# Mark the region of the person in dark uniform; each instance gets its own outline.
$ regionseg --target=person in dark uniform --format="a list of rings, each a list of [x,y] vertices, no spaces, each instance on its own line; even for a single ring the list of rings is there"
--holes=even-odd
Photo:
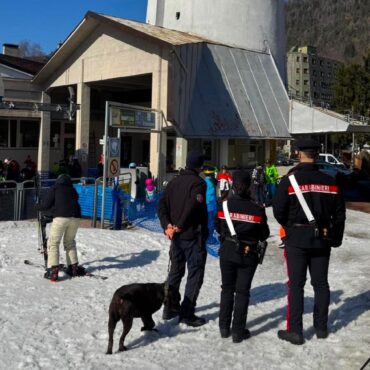
[[[316,141],[309,139],[297,142],[299,162],[280,182],[273,204],[273,212],[276,219],[282,226],[286,233],[284,241],[289,283],[287,322],[287,330],[278,330],[278,338],[299,345],[304,343],[302,319],[304,304],[304,287],[308,268],[314,292],[314,305],[313,320],[316,337],[324,339],[329,335],[327,326],[330,295],[328,280],[328,268],[331,251],[331,247],[338,247],[342,244],[345,222],[345,206],[343,198],[334,178],[319,171],[315,164],[320,146]],[[289,175],[294,175],[296,180],[314,220],[308,221],[308,217],[297,197],[296,192],[290,179]]]
[[[206,182],[199,176],[204,160],[204,156],[197,152],[190,152],[187,157],[185,170],[180,170],[180,174],[169,182],[158,205],[158,215],[166,236],[171,240],[170,254],[171,266],[168,278],[168,285],[178,292],[187,265],[188,274],[184,297],[180,307],[180,293],[176,302],[169,306],[165,305],[163,312],[163,319],[168,320],[179,315],[179,322],[194,327],[203,325],[207,321],[203,318],[194,315],[197,298],[203,281],[207,252],[205,242],[208,237],[206,195]]]
[[[246,327],[247,315],[251,285],[258,264],[257,247],[258,241],[265,241],[270,233],[264,208],[251,200],[250,191],[251,177],[247,171],[235,171],[233,175],[233,181],[231,193],[227,200],[227,206],[236,234],[238,245],[232,237],[226,221],[222,203],[219,208],[216,221],[216,229],[220,235],[221,247],[219,251],[222,286],[219,319],[219,325],[221,337],[226,338],[232,334],[232,339],[235,344],[250,337],[250,332]]]

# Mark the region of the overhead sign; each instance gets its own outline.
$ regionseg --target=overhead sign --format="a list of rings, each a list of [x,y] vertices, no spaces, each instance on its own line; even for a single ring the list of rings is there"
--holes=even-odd
[[[111,121],[111,126],[119,128],[127,128],[150,129],[154,129],[156,121],[156,114],[153,112],[142,110],[143,111],[138,110],[123,108],[112,107],[111,110],[112,114]]]

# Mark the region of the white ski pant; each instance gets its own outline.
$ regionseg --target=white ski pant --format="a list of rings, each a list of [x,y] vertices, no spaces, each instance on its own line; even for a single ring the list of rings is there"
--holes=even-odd
[[[51,225],[48,241],[48,267],[59,265],[59,246],[63,237],[63,242],[64,248],[66,252],[66,261],[67,265],[78,263],[78,261],[75,238],[79,226],[80,220],[79,218],[73,218],[55,217]]]

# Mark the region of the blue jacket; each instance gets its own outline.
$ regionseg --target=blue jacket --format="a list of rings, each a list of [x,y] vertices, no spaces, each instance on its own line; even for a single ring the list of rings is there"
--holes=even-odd
[[[207,210],[208,212],[217,210],[217,202],[216,191],[215,186],[211,178],[212,177],[206,176],[205,181],[207,186],[206,193],[206,198]]]

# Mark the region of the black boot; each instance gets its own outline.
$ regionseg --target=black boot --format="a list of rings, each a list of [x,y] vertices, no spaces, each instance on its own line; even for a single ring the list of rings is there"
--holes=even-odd
[[[177,308],[165,305],[163,309],[162,318],[164,320],[170,320],[173,318],[177,317],[179,314],[179,308]]]
[[[195,327],[199,327],[205,324],[206,324],[206,320],[204,318],[200,317],[197,316],[193,314],[193,315],[186,317],[179,317],[179,323],[182,323],[188,326]]]
[[[232,337],[233,343],[239,343],[246,339],[250,338],[251,335],[249,330],[248,329],[244,329],[244,331],[235,333],[232,334]]]
[[[294,333],[295,332],[290,332],[286,330],[280,330],[279,329],[278,334],[279,339],[287,341],[295,345],[301,345],[304,343],[304,339],[302,334]]]
[[[56,282],[58,279],[59,266],[52,266],[52,267],[47,269],[44,275],[44,278],[48,279],[53,282]]]
[[[79,265],[77,264],[79,263],[74,263],[76,264],[69,265],[66,270],[66,272],[69,276],[74,277],[82,276],[86,275],[86,271],[85,268]]]
[[[328,333],[327,329],[322,330],[320,329],[316,329],[315,327],[315,333],[317,338],[320,339],[326,339],[328,337]]]
[[[230,328],[220,328],[220,334],[222,338],[226,338],[230,337]]]

